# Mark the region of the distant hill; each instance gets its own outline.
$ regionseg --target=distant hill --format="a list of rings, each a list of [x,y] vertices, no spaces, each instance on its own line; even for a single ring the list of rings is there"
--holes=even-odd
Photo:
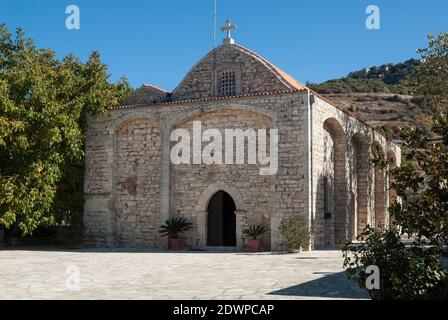
[[[326,94],[331,93],[374,92],[408,94],[413,94],[416,90],[416,68],[420,65],[420,61],[415,59],[411,59],[402,63],[394,64],[389,63],[379,66],[374,66],[349,73],[346,77],[327,81],[320,84],[308,83],[309,87],[317,92]]]
[[[427,99],[417,94],[417,68],[420,64],[419,60],[411,59],[402,63],[394,64],[385,64],[351,72],[344,78],[326,81],[320,84],[307,83],[308,87],[319,93],[346,111],[381,131],[392,139],[399,138],[400,128],[407,126],[416,126],[424,128],[426,121],[431,114],[431,110],[427,106]]]

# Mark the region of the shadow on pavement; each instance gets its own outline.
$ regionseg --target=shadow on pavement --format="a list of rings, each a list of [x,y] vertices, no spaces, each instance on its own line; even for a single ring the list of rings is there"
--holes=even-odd
[[[355,282],[348,280],[345,272],[333,273],[319,273],[317,272],[313,274],[324,274],[324,276],[320,278],[269,293],[269,295],[292,296],[314,297],[321,298],[360,299],[369,299],[368,294],[358,286]]]

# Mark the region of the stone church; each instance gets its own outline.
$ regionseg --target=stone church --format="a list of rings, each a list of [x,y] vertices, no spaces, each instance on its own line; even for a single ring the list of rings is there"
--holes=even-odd
[[[355,238],[367,224],[379,227],[389,224],[387,208],[395,196],[389,189],[388,171],[375,168],[371,162],[374,150],[380,150],[398,166],[400,162],[400,148],[377,131],[341,110],[338,106],[320,96],[256,53],[235,43],[229,34],[234,27],[229,19],[225,28],[227,35],[222,45],[212,50],[196,63],[171,93],[151,85],[143,85],[132,94],[123,105],[111,108],[107,114],[89,119],[86,153],[85,194],[85,212],[86,240],[89,245],[100,246],[167,248],[167,240],[159,235],[158,228],[168,217],[183,216],[193,223],[193,228],[182,235],[186,246],[195,249],[226,247],[242,250],[247,245],[241,231],[249,225],[263,224],[268,231],[262,236],[263,250],[283,250],[283,240],[278,228],[282,218],[301,215],[307,217],[312,238],[311,250],[339,244],[344,238]],[[259,175],[259,164],[173,164],[170,160],[170,151],[174,143],[169,139],[172,131],[180,127],[191,131],[193,121],[201,121],[203,129],[250,128],[278,129],[278,171],[272,175]]]

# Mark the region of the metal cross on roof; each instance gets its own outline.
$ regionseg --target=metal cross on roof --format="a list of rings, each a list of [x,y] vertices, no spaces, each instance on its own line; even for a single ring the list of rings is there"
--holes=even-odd
[[[231,19],[227,19],[226,21],[226,25],[222,27],[221,26],[221,31],[226,31],[226,37],[223,41],[224,44],[234,44],[234,40],[235,39],[231,38],[231,30],[233,30],[237,29],[237,26],[233,24],[232,23]]]

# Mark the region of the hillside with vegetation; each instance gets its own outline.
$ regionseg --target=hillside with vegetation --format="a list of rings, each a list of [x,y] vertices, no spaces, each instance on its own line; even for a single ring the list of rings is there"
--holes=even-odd
[[[320,84],[308,83],[309,87],[334,103],[344,110],[369,124],[393,139],[398,139],[400,128],[413,125],[424,128],[427,118],[433,114],[427,104],[426,98],[418,93],[417,82],[417,70],[420,64],[419,60],[412,59],[396,64],[386,64],[379,66],[375,66],[350,73],[344,78],[326,81]]]

